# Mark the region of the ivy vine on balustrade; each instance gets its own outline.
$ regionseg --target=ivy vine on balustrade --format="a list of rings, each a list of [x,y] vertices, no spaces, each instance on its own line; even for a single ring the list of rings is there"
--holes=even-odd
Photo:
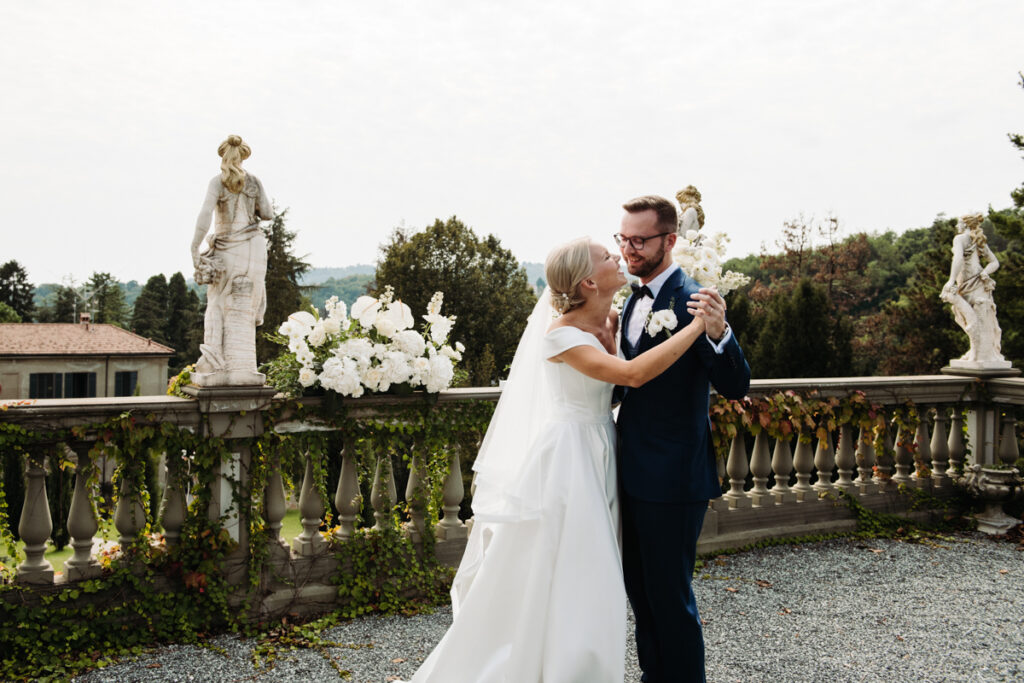
[[[0,679],[63,679],[73,672],[108,664],[116,657],[133,654],[160,642],[201,642],[208,634],[225,629],[258,636],[272,626],[258,621],[258,588],[265,570],[274,571],[268,560],[270,532],[262,514],[270,475],[280,471],[287,487],[299,485],[308,458],[313,467],[315,486],[326,511],[320,532],[330,544],[341,568],[335,575],[343,618],[374,611],[409,612],[444,601],[452,575],[433,558],[431,532],[442,503],[443,487],[453,449],[474,455],[495,406],[488,401],[435,404],[429,400],[382,406],[372,418],[349,419],[345,405],[317,406],[300,398],[274,402],[262,412],[267,429],[258,437],[227,440],[213,433],[206,419],[193,429],[126,412],[92,425],[57,430],[31,429],[9,422],[0,422],[0,452],[34,453],[66,443],[92,442],[88,453],[92,464],[102,455],[117,462],[116,479],[134,483],[128,490],[148,511],[150,494],[145,475],[147,463],[163,452],[169,461],[167,486],[192,495],[177,544],[168,544],[149,515],[136,538],[124,547],[108,544],[99,555],[102,575],[47,591],[13,583],[15,568],[24,555],[9,531],[5,491],[0,482],[0,653]],[[398,456],[408,462],[412,450],[425,455],[427,532],[418,547],[399,531],[404,510],[393,508],[390,525],[383,531],[360,529],[345,543],[334,542],[327,472],[330,431],[279,435],[269,426],[285,419],[312,421],[344,433],[347,456],[354,457],[362,487],[367,490],[378,457]],[[249,550],[241,560],[238,545],[224,528],[226,519],[208,519],[212,485],[222,473],[219,465],[243,448],[251,454],[244,481],[228,476],[233,506],[247,522]],[[115,484],[112,501],[101,509],[93,495],[88,498],[95,518],[107,529],[121,489]],[[242,587],[228,582],[225,566],[241,563],[249,578]],[[264,661],[272,656],[282,625],[274,624],[274,637],[261,645]],[[90,467],[87,490],[98,490],[99,467]],[[51,458],[49,466],[66,467],[72,463]]]

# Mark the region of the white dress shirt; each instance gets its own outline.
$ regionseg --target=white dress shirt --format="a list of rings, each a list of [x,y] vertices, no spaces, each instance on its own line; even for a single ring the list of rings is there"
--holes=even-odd
[[[679,265],[673,264],[645,285],[650,289],[653,298],[645,297],[638,298],[634,304],[627,327],[625,331],[628,341],[635,347],[638,343],[644,327],[652,310],[653,304],[665,282],[679,269]],[[727,325],[722,338],[717,343],[708,338],[709,343],[717,354],[722,354],[724,346],[731,336],[731,328]],[[638,293],[633,296],[638,297]]]

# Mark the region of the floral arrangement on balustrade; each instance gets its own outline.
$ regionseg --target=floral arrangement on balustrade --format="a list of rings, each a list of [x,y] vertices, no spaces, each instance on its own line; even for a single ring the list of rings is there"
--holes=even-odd
[[[790,439],[795,432],[800,441],[808,443],[815,439],[825,439],[841,425],[847,424],[862,430],[865,437],[871,437],[878,453],[885,449],[885,415],[881,405],[869,401],[863,392],[855,391],[845,398],[832,397],[826,398],[820,397],[813,391],[803,395],[790,390],[758,398],[746,397],[740,400],[732,400],[719,396],[713,397],[710,408],[713,444],[720,458],[727,455],[732,439],[736,437],[741,426],[755,436],[763,430],[776,439]]]
[[[674,260],[682,270],[704,287],[715,288],[722,296],[750,282],[749,276],[733,271],[722,272],[722,264],[729,239],[724,233],[701,234],[704,223],[704,213],[700,205],[701,194],[692,184],[677,193],[676,197],[682,209],[679,220],[678,237],[672,255]]]
[[[365,392],[402,393],[421,388],[432,395],[447,389],[455,376],[455,364],[461,360],[464,347],[460,342],[450,343],[449,336],[456,317],[442,315],[443,292],[436,292],[428,304],[423,332],[414,330],[415,319],[409,306],[394,297],[393,289],[388,285],[380,297],[361,296],[353,304],[349,315],[345,303],[332,296],[326,303],[327,317],[321,318],[317,309],[294,312],[269,339],[288,347],[286,351],[265,366],[269,383],[282,392],[294,396],[319,388],[352,398],[362,396]]]

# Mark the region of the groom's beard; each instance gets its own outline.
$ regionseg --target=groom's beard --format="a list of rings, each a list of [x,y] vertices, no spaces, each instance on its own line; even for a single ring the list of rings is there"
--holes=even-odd
[[[661,238],[661,245],[657,252],[649,257],[645,257],[642,261],[636,263],[626,260],[628,270],[630,274],[642,279],[647,277],[657,269],[661,265],[665,255],[665,249],[664,238]]]

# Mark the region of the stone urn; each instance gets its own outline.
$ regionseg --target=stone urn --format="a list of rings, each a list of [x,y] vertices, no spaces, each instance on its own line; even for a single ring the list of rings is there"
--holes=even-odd
[[[968,492],[985,503],[985,510],[975,515],[979,530],[988,534],[1005,534],[1022,521],[1003,512],[1003,504],[1020,497],[1024,492],[1024,483],[1017,468],[1009,467],[987,467],[976,464],[966,468],[965,473],[960,482]]]

